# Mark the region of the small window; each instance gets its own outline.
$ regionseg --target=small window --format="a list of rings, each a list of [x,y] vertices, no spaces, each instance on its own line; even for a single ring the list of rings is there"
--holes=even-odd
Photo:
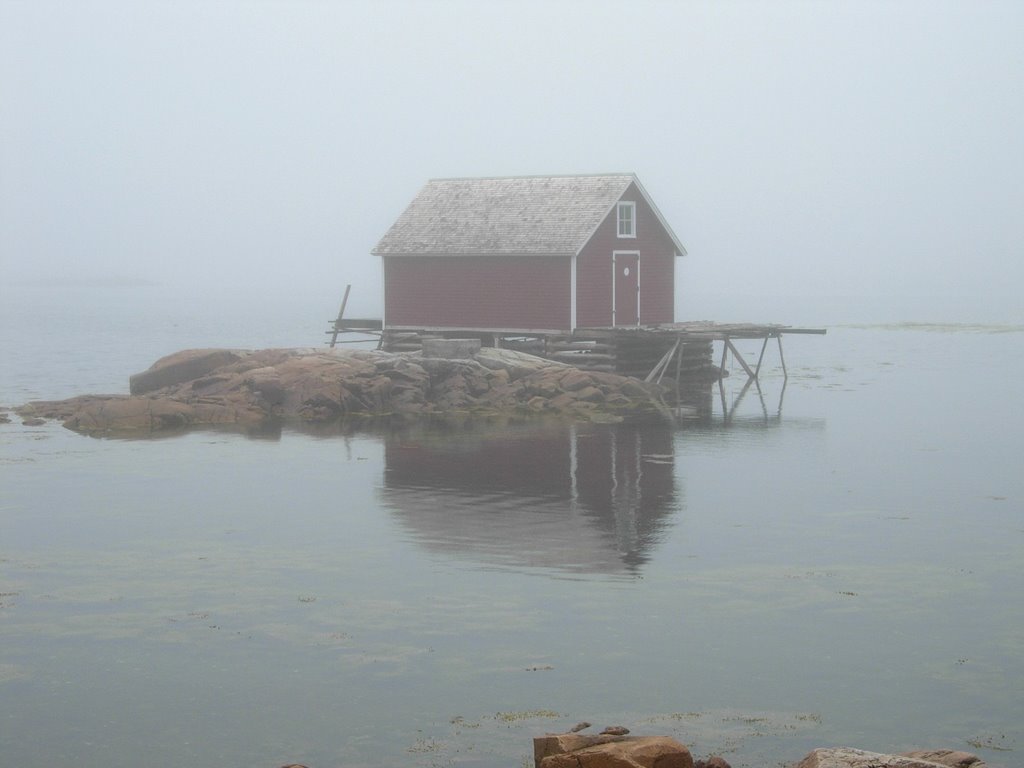
[[[619,238],[636,238],[636,206],[635,202],[620,202],[617,206],[617,233]]]

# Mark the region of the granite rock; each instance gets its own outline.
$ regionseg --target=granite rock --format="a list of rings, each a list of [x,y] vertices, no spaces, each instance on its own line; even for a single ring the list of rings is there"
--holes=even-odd
[[[249,427],[273,420],[328,422],[348,417],[463,412],[556,414],[577,420],[614,419],[630,413],[655,411],[658,406],[658,391],[636,380],[612,374],[588,372],[518,352],[485,347],[471,358],[450,359],[367,350],[272,349],[255,351],[197,349],[178,352],[159,360],[148,370],[130,377],[130,395],[87,395],[60,401],[32,402],[16,410],[22,418],[60,419],[70,429],[90,434],[159,432],[196,426],[236,424]]]
[[[608,734],[593,736],[570,733],[534,738],[535,768],[693,768],[693,759],[687,747],[672,738],[664,736],[618,736]]]
[[[815,749],[796,765],[795,768],[949,768],[953,766],[966,765],[972,768],[984,768],[984,764],[977,757],[972,763],[949,763],[937,762],[934,758],[947,756],[952,753],[946,750],[914,752],[902,755],[884,754],[843,747]],[[959,753],[970,758],[975,756]]]

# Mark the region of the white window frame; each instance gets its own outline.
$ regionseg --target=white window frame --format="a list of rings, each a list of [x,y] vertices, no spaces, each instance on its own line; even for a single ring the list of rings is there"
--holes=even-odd
[[[636,203],[632,201],[620,201],[616,207],[616,224],[617,236],[620,238],[626,238],[635,239],[637,235]],[[629,209],[630,213],[631,232],[624,233],[623,228],[624,220],[622,212]]]

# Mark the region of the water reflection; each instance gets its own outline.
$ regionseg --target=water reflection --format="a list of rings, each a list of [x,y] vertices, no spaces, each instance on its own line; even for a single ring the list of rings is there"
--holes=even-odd
[[[724,377],[716,381],[692,381],[676,382],[667,394],[666,401],[678,423],[711,425],[719,421],[724,425],[732,424],[745,402],[750,403],[756,401],[759,405],[760,414],[765,423],[781,421],[783,405],[787,382],[786,378],[770,389],[777,389],[777,394],[763,387],[759,380],[740,373],[741,384],[732,377]]]
[[[683,501],[675,481],[672,429],[665,423],[494,428],[461,427],[457,440],[448,430],[431,427],[412,427],[386,440],[382,500],[404,529],[427,549],[447,556],[468,557],[498,567],[553,569],[562,573],[635,575],[648,560]]]
[[[753,378],[748,378],[737,394],[728,397],[723,380],[718,382],[721,403],[722,421],[727,425],[733,422],[741,405],[751,390],[755,391],[759,403],[762,416],[765,423],[781,421],[783,402],[786,389],[787,380],[783,380],[777,398],[767,398],[758,380]]]

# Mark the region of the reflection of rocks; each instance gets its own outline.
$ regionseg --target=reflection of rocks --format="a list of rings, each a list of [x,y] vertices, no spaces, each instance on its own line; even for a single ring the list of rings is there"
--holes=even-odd
[[[555,414],[578,420],[604,420],[655,408],[654,390],[634,379],[600,372],[588,372],[517,352],[488,348],[467,359],[428,358],[418,354],[391,354],[378,351],[273,349],[254,352],[204,349],[179,352],[159,360],[148,371],[130,377],[131,396],[83,396],[64,401],[31,403],[18,410],[24,418],[60,418],[70,429],[90,433],[169,430],[193,426],[227,424],[256,425],[271,419],[291,419],[326,423],[346,416],[453,412]]]
[[[475,434],[462,427],[454,440],[449,429],[421,426],[396,433],[386,444],[383,499],[395,516],[424,547],[451,555],[474,558],[496,565],[545,568],[574,573],[633,573],[646,562],[678,506],[671,430],[666,424],[617,424],[489,429],[481,425]]]

